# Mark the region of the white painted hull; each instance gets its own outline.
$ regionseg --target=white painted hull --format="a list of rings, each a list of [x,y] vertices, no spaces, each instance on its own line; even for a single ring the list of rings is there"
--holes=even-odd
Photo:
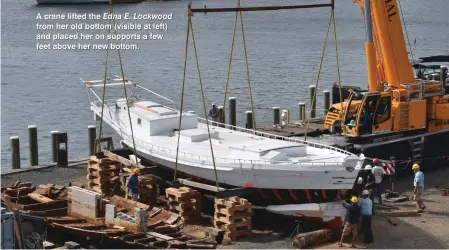
[[[215,182],[214,162],[216,169],[219,183],[226,184],[237,187],[251,187],[265,189],[282,189],[301,190],[314,189],[339,190],[352,188],[362,163],[357,156],[343,150],[319,144],[306,142],[296,139],[284,138],[280,140],[268,138],[272,135],[237,127],[233,129],[209,125],[210,132],[212,137],[213,157],[210,148],[209,136],[206,120],[189,113],[183,113],[181,134],[179,148],[177,144],[178,139],[179,111],[152,102],[136,100],[129,107],[134,134],[134,140],[137,152],[139,156],[169,168],[174,169],[176,165],[176,158],[178,154],[177,170],[184,173]],[[126,102],[123,98],[106,105],[103,114],[103,121],[111,126],[119,135],[128,147],[133,148],[133,144]],[[91,102],[91,109],[97,117],[101,117],[101,102]],[[102,85],[91,85],[102,81],[91,81],[89,87]],[[123,83],[118,82],[113,85],[118,86]]]
[[[337,217],[344,217],[346,211],[344,207],[342,206],[341,201],[332,201],[334,202],[318,203],[298,204],[276,205],[270,205],[266,207],[267,211],[278,214],[289,216],[300,216],[309,217],[322,218],[324,222],[329,221]]]

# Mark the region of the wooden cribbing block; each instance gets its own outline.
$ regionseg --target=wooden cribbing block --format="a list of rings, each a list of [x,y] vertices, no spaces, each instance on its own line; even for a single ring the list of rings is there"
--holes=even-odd
[[[252,221],[252,217],[248,215],[240,216],[233,216],[229,217],[223,216],[217,216],[217,214],[215,214],[214,219],[215,222],[220,222],[224,223],[229,224],[239,223],[243,221],[247,221],[251,222]]]
[[[236,232],[225,232],[224,235],[223,240],[226,240],[237,241],[239,238],[250,237],[252,233],[251,231],[240,231]]]
[[[34,200],[44,203],[46,203],[54,201],[54,200],[51,199],[42,195],[35,193],[31,193],[27,195],[29,196],[29,197]]]
[[[252,225],[251,220],[240,220],[242,221],[238,221],[232,224],[229,224],[224,222],[218,221],[214,221],[213,223],[215,228],[216,228],[227,231],[239,231],[243,230],[240,228],[246,229],[246,231],[251,231],[252,229]]]

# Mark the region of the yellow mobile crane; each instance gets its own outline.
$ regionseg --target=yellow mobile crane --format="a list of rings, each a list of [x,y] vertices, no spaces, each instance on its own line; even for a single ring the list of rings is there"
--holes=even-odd
[[[346,101],[332,105],[327,114],[324,127],[332,133],[345,133],[349,140],[361,142],[369,138],[404,133],[417,134],[449,130],[449,96],[445,94],[447,67],[441,67],[441,80],[427,80],[415,79],[412,67],[409,61],[397,4],[397,0],[363,0],[355,0],[364,9],[367,37],[365,46],[368,72],[369,92],[359,92],[353,91]]]

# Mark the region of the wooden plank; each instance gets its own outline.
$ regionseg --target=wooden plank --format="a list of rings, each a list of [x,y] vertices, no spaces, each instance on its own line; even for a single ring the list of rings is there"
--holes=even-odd
[[[35,193],[31,193],[27,195],[29,196],[29,197],[34,200],[44,203],[46,203],[54,201],[54,200],[51,199],[42,195]]]
[[[104,152],[103,150],[104,155],[114,160],[115,161],[119,162],[127,167],[144,167],[140,164],[138,165],[130,160],[115,154],[109,151],[105,150]]]
[[[197,182],[185,179],[178,179],[179,183],[183,184],[184,185],[197,188],[214,192],[217,192],[217,187],[215,186],[210,185]],[[227,189],[219,187],[219,191],[222,192],[222,191],[226,191]]]
[[[175,239],[175,238],[162,234],[155,232],[151,232],[147,233],[148,235],[156,237],[156,238],[160,238],[166,240],[171,240]]]
[[[67,206],[67,200],[55,200],[57,201],[53,201],[45,203],[39,203],[24,205],[19,204],[18,206],[22,209],[25,210],[46,210],[51,209],[62,208]]]

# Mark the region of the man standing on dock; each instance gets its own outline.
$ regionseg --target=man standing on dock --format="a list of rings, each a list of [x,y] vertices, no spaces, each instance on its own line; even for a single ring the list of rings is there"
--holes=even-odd
[[[138,201],[138,188],[139,184],[138,176],[140,172],[140,168],[136,167],[133,171],[133,173],[129,176],[127,185],[128,189],[128,192],[131,197],[132,200],[137,201]]]
[[[211,117],[213,122],[218,122],[219,114],[219,112],[215,104],[216,103],[212,103],[212,107],[209,111],[209,117]]]
[[[381,193],[382,195],[381,184],[382,180],[385,173],[384,169],[380,166],[380,163],[378,159],[376,158],[373,159],[373,164],[375,165],[372,170],[372,172],[375,178],[375,186],[372,191],[376,193],[375,194],[377,197],[380,205],[381,203],[382,205],[382,200]],[[372,200],[374,204],[374,194],[371,195],[372,199]]]
[[[422,201],[423,192],[424,186],[424,176],[423,172],[420,171],[420,167],[419,164],[413,164],[412,169],[413,170],[415,174],[414,181],[414,200],[416,201],[416,205],[419,210],[423,210],[425,207]]]
[[[361,213],[360,208],[358,204],[358,198],[354,196],[351,200],[351,204],[350,204],[343,200],[342,206],[347,209],[345,219],[346,221],[340,241],[338,245],[340,247],[344,246],[342,245],[345,235],[352,235],[352,247],[355,248],[355,242],[357,235],[359,221]]]
[[[372,201],[369,197],[371,193],[367,190],[363,190],[362,197],[364,197],[360,200],[361,214],[362,214],[361,221],[361,226],[362,232],[364,236],[364,241],[362,241],[366,244],[369,244],[373,242],[372,228],[371,223],[373,213],[372,212],[373,205]]]

